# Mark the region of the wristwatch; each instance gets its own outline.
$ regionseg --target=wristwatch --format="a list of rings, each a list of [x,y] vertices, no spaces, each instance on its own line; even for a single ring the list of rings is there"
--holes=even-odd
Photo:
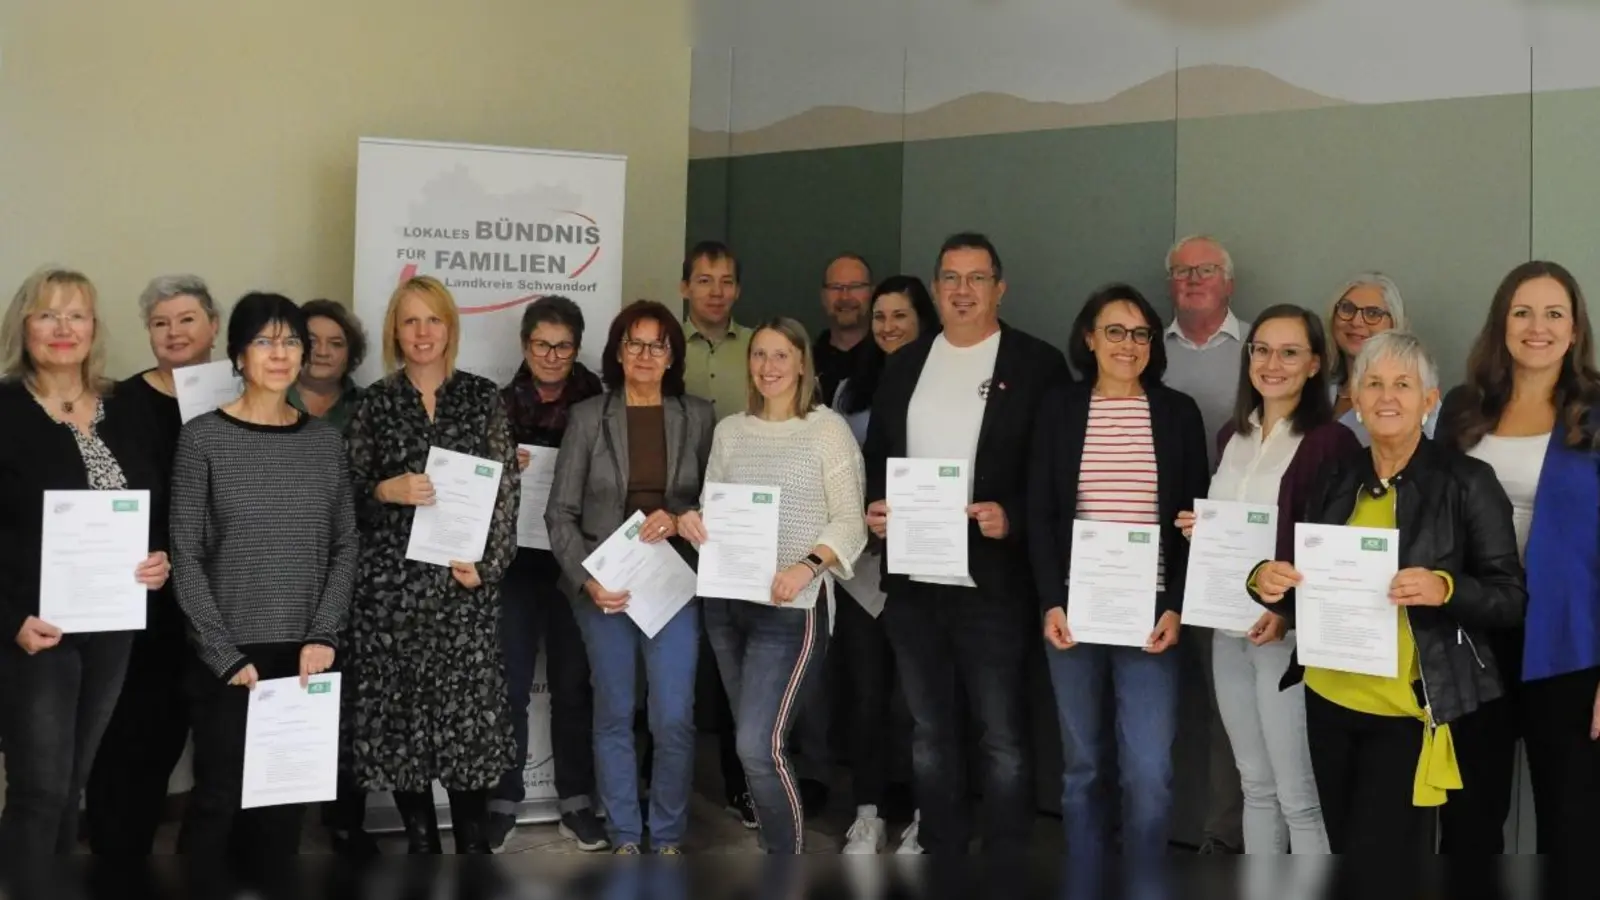
[[[825,567],[824,562],[820,556],[815,553],[810,553],[801,562],[811,569],[813,578],[819,576]]]

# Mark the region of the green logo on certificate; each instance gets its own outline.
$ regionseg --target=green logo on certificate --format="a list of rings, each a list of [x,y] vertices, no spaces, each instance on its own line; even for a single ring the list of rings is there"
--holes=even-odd
[[[493,477],[493,471],[490,466],[482,465],[477,465],[475,468],[475,474],[482,477]]]
[[[1256,524],[1265,525],[1270,524],[1270,514],[1261,512],[1251,512],[1247,513],[1247,524]]]
[[[1129,532],[1128,539],[1130,543],[1146,544],[1150,543],[1151,534],[1147,532]]]
[[[937,474],[942,478],[959,477],[960,473],[960,466],[940,466]]]
[[[331,692],[331,682],[314,682],[309,684],[307,689],[309,694],[325,694]]]
[[[1361,549],[1365,551],[1386,552],[1387,548],[1387,539],[1376,537],[1363,537],[1361,540]]]
[[[752,502],[759,504],[771,504],[773,500],[772,494],[763,492],[755,492],[752,497]]]
[[[635,538],[639,533],[642,527],[642,522],[635,524],[628,529],[625,536],[630,540]]]
[[[137,512],[139,508],[137,500],[126,499],[128,500],[113,500],[113,512]]]

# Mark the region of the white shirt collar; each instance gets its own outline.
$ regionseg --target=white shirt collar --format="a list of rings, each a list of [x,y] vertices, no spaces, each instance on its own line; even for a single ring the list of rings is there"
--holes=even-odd
[[[1241,321],[1235,316],[1230,307],[1220,329],[1210,337],[1204,345],[1195,345],[1182,331],[1176,319],[1169,325],[1165,332],[1167,339],[1176,338],[1192,349],[1201,350],[1209,349],[1218,344],[1224,337],[1231,338],[1235,343],[1243,341],[1243,333]]]

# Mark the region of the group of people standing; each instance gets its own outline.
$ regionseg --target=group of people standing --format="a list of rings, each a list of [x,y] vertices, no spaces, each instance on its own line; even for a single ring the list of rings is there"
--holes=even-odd
[[[1099,858],[1119,842],[1131,858],[1163,852],[1170,838],[1188,548],[1198,498],[1276,505],[1278,551],[1237,586],[1262,606],[1252,629],[1193,634],[1223,747],[1212,800],[1243,799],[1234,839],[1224,812],[1212,819],[1210,848],[1260,853],[1426,849],[1435,810],[1444,851],[1500,853],[1517,740],[1526,742],[1544,852],[1574,852],[1599,834],[1600,599],[1600,387],[1583,293],[1565,268],[1539,261],[1513,269],[1496,293],[1461,386],[1441,396],[1437,366],[1407,324],[1398,286],[1377,272],[1351,279],[1322,314],[1294,305],[1270,306],[1247,327],[1232,314],[1233,260],[1209,237],[1180,240],[1166,260],[1177,315],[1170,325],[1127,283],[1097,289],[1075,319],[1066,353],[1002,321],[1006,279],[999,252],[983,234],[961,233],[939,248],[932,287],[903,274],[875,283],[865,260],[848,254],[829,262],[821,294],[831,327],[814,342],[792,318],[738,324],[739,261],[720,243],[695,245],[680,279],[687,317],[649,300],[629,304],[609,323],[598,374],[581,364],[585,318],[570,299],[546,296],[527,306],[519,333],[524,363],[505,387],[459,368],[460,314],[442,283],[419,275],[395,290],[376,338],[388,375],[361,389],[350,378],[368,352],[364,328],[340,304],[251,292],[232,307],[223,345],[244,392],[215,411],[181,422],[174,372],[209,359],[225,328],[206,284],[191,275],[155,279],[139,301],[157,365],[115,385],[104,379],[105,337],[93,283],[69,269],[44,269],[22,284],[0,325],[0,417],[12,436],[0,451],[0,533],[10,540],[0,601],[15,638],[0,650],[7,800],[0,818],[0,867],[77,848],[79,795],[85,795],[90,849],[102,854],[150,853],[173,767],[192,733],[195,779],[177,848],[254,865],[299,849],[302,807],[239,808],[248,692],[262,679],[344,675],[339,797],[322,811],[338,850],[372,853],[362,822],[368,793],[392,793],[412,853],[442,852],[432,787],[447,790],[457,852],[491,853],[516,825],[537,649],[546,647],[561,832],[587,850],[678,855],[687,835],[700,672],[714,675],[728,805],[774,853],[798,852],[831,755],[827,722],[847,723],[855,814],[845,853],[885,850],[891,697],[898,689],[911,715],[913,819],[901,852],[1019,852],[1029,847],[1035,800],[1028,669],[1042,638],[1064,751],[1061,790],[1069,853]],[[691,567],[712,535],[700,513],[708,484],[780,486],[777,571],[767,603],[696,597],[649,637],[583,561],[630,516],[642,514],[641,540],[668,543]],[[144,631],[67,635],[38,616],[41,497],[45,490],[150,490],[151,552],[131,575],[151,591]],[[1295,649],[1295,523],[1398,528],[1400,569],[1389,588],[1401,637],[1398,675],[1380,678],[1299,665]],[[1075,519],[1149,525],[1159,532],[1158,606],[1143,648],[1076,642],[1069,574]],[[887,462],[905,456],[970,462],[966,576],[904,576],[885,571]],[[434,446],[503,464],[483,557],[439,566],[406,558],[413,513],[436,499],[424,465]],[[544,550],[517,546],[519,474],[531,461],[525,445],[557,450]],[[820,686],[831,650],[851,688],[838,711]],[[1120,774],[1120,813],[1107,803],[1110,753]]]

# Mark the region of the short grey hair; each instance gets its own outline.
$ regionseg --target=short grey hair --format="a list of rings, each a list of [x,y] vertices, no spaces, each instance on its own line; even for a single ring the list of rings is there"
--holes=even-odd
[[[1437,389],[1439,384],[1438,371],[1432,356],[1418,337],[1406,331],[1392,330],[1368,338],[1352,365],[1352,385],[1359,385],[1369,368],[1379,360],[1391,359],[1407,367],[1415,369],[1421,379],[1424,391]]]
[[[1326,323],[1329,337],[1333,337],[1335,320],[1334,309],[1353,289],[1364,286],[1372,286],[1380,290],[1391,317],[1392,330],[1409,331],[1409,320],[1405,311],[1405,304],[1400,290],[1394,280],[1381,272],[1370,271],[1358,274],[1344,283],[1329,301]],[[1329,376],[1332,384],[1343,384],[1346,375],[1344,357],[1335,339]]]
[[[1222,242],[1209,235],[1201,233],[1188,235],[1177,240],[1169,249],[1165,258],[1166,271],[1170,271],[1174,255],[1189,243],[1200,242],[1208,243],[1217,248],[1223,258],[1224,271],[1225,277],[1231,280],[1234,276],[1234,266],[1231,255]]]
[[[212,321],[216,321],[219,315],[213,298],[205,281],[197,275],[187,274],[161,275],[151,280],[139,297],[141,319],[148,324],[155,307],[164,301],[181,296],[191,296],[195,298]]]

